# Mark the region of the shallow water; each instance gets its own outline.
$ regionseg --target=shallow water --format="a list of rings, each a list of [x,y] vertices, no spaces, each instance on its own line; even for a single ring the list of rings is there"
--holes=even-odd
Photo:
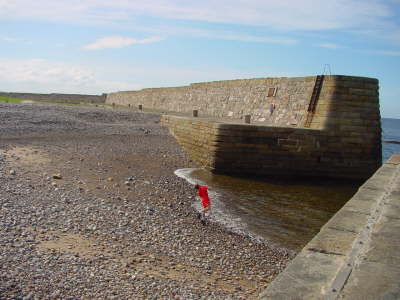
[[[176,171],[177,175],[188,180],[191,184],[199,183],[208,185],[212,203],[212,218],[230,228],[234,231],[246,234],[256,239],[261,239],[292,250],[299,250],[317,234],[319,230],[352,196],[358,189],[360,182],[301,180],[303,181],[283,180],[261,180],[238,178],[213,174],[202,169],[181,169]],[[382,118],[382,155],[384,163],[392,155],[400,152],[400,145],[388,143],[384,141],[400,141],[400,120]],[[198,200],[193,206],[200,211],[200,204]]]
[[[216,175],[202,169],[182,169],[176,171],[177,175],[186,179],[193,184],[199,183],[208,185],[212,204],[212,218],[224,224],[235,231],[240,231],[258,239],[263,239],[273,244],[293,250],[300,250],[319,230],[331,217],[336,212],[351,198],[358,188],[358,184],[345,182],[331,181],[322,181],[316,182],[309,181],[277,180],[262,181],[251,179],[237,178],[221,175]],[[195,203],[195,207],[200,209],[199,203]]]

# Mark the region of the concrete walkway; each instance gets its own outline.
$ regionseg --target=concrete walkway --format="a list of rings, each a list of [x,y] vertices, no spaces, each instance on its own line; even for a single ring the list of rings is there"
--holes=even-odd
[[[351,300],[364,299],[400,299],[400,154],[391,157],[368,181],[363,184],[353,198],[349,200],[343,208],[335,214],[314,238],[260,296],[261,299],[347,299]]]

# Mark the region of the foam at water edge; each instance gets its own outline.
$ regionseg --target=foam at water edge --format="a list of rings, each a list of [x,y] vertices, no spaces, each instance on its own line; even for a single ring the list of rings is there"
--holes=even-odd
[[[174,174],[179,177],[184,179],[189,182],[189,183],[194,185],[197,184],[203,184],[205,183],[198,180],[195,180],[191,177],[190,176],[193,171],[198,170],[197,168],[184,168],[182,169],[178,169],[174,171]]]
[[[211,186],[209,186],[209,194],[211,201],[211,214],[207,217],[212,221],[220,224],[225,227],[230,231],[241,235],[246,236],[255,241],[261,243],[268,242],[263,238],[257,235],[250,232],[249,231],[246,224],[242,220],[240,217],[229,214],[224,204],[220,199],[220,193]],[[194,168],[185,168],[183,169],[179,169],[174,172],[176,176],[184,179],[188,182],[193,185],[198,184],[206,184],[202,180],[195,179],[190,175],[195,171],[200,169]],[[196,211],[201,212],[202,210],[200,201],[197,197],[196,201],[191,205]]]

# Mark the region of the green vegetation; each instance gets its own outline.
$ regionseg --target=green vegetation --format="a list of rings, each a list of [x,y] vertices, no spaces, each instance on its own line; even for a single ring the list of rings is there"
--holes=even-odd
[[[59,102],[43,101],[39,101],[29,100],[17,98],[12,98],[8,97],[0,96],[0,102],[9,102],[18,103],[24,101],[30,101],[33,103],[45,103],[50,104],[67,105],[86,105],[88,104],[82,103],[69,103]]]
[[[0,96],[0,102],[20,102],[24,100],[22,99],[16,98],[12,98]]]

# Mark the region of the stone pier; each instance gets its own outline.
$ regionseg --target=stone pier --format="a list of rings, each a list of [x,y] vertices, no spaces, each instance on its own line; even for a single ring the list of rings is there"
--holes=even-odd
[[[381,164],[381,135],[378,80],[373,78],[336,75],[289,78],[266,78],[210,82],[181,87],[148,89],[108,94],[106,102],[118,105],[143,105],[143,109],[155,109],[167,112],[162,121],[193,158],[213,172],[235,175],[268,176],[274,175],[295,176],[309,176],[360,179],[364,180],[371,176]],[[198,117],[193,117],[193,111],[198,111]],[[188,117],[172,116],[177,113]]]
[[[381,147],[369,144],[355,136],[357,132],[326,131],[317,129],[274,126],[269,126],[261,124],[247,124],[212,118],[188,117],[168,115],[163,115],[161,120],[162,124],[168,127],[175,138],[188,152],[190,156],[206,168],[215,173],[245,176],[276,176],[342,178],[365,180],[373,174],[379,166],[381,161],[380,154],[376,153]],[[370,138],[376,139],[375,135],[371,133]]]

